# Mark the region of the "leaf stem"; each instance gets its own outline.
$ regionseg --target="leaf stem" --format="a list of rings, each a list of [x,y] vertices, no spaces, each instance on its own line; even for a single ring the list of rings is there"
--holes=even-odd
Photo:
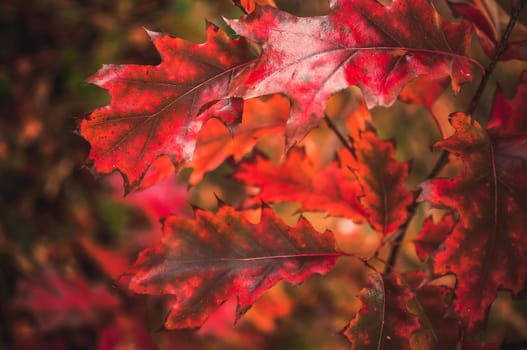
[[[488,83],[489,79],[495,68],[497,63],[502,55],[506,50],[509,38],[523,8],[527,2],[527,0],[520,0],[513,7],[511,11],[511,16],[508,24],[505,30],[493,56],[491,61],[485,70],[484,74],[468,108],[467,114],[472,115],[475,111],[480,100],[483,94],[485,88]]]
[[[352,144],[349,143],[345,136],[341,133],[333,122],[326,113],[325,115],[324,113],[324,119],[328,126],[335,134],[341,142],[345,148],[346,147],[349,150],[355,159],[356,159],[356,155],[355,150]]]

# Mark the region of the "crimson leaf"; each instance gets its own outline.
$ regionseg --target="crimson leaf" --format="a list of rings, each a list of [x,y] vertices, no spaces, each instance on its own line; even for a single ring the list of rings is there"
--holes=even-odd
[[[434,179],[422,185],[424,198],[437,207],[446,207],[456,210],[459,215],[459,219],[444,244],[444,248],[434,255],[434,269],[436,273],[454,272],[457,277],[455,308],[465,318],[470,329],[474,329],[485,317],[485,313],[495,298],[498,288],[506,288],[517,294],[525,287],[525,278],[527,274],[527,224],[525,218],[527,214],[527,134],[512,135],[499,133],[499,129],[486,130],[464,113],[457,113],[451,116],[451,123],[456,130],[455,134],[435,144],[461,158],[466,166],[463,173],[454,179]]]
[[[207,41],[203,44],[195,44],[160,33],[148,32],[162,59],[161,63],[156,66],[122,65],[105,65],[88,81],[108,90],[111,96],[110,105],[97,109],[90,114],[89,118],[81,122],[79,133],[91,143],[90,157],[99,173],[108,173],[117,169],[122,173],[128,190],[138,185],[153,161],[163,155],[169,155],[176,166],[191,159],[193,154],[197,135],[203,123],[213,115],[221,115],[225,123],[233,123],[240,115],[242,103],[238,100],[224,100],[220,103],[210,106],[210,104],[225,97],[234,75],[243,65],[254,57],[246,41],[242,38],[235,40],[231,39],[219,28],[209,23],[207,27]]]
[[[454,88],[471,79],[471,69],[467,53],[470,37],[470,27],[468,23],[451,24],[443,20],[426,0],[396,0],[389,6],[384,6],[375,1],[351,0],[330,0],[330,14],[325,16],[301,18],[271,7],[257,7],[254,12],[238,20],[227,21],[237,33],[262,45],[263,52],[260,58],[246,67],[237,79],[232,95],[247,98],[274,93],[286,93],[291,99],[291,116],[286,127],[286,137],[289,145],[297,142],[318,124],[330,95],[351,85],[358,85],[361,89],[368,107],[391,105],[405,84],[418,76],[427,75],[431,78],[451,77]]]
[[[257,225],[249,223],[242,214],[229,207],[222,205],[217,213],[196,209],[195,219],[170,216],[164,221],[164,236],[161,243],[142,252],[135,264],[129,286],[134,291],[139,293],[172,295],[174,299],[170,306],[170,310],[165,321],[165,329],[199,328],[213,311],[229,298],[237,296],[238,300],[236,320],[244,314],[261,294],[281,280],[286,280],[292,283],[303,283],[308,276],[314,273],[324,274],[332,269],[340,253],[336,250],[333,236],[329,231],[319,234],[303,217],[293,229],[283,223],[269,207],[263,207],[261,222]]]

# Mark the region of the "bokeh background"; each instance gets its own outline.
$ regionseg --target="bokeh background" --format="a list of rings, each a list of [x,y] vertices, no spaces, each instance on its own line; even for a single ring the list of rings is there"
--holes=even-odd
[[[196,42],[204,41],[205,18],[224,28],[222,16],[233,18],[242,15],[228,0],[43,0],[11,1],[0,2],[0,349],[138,349],[346,349],[349,345],[338,333],[358,309],[356,294],[366,283],[366,272],[360,263],[344,259],[327,277],[314,276],[299,288],[280,283],[259,300],[237,326],[233,328],[234,300],[225,304],[199,332],[176,331],[158,331],[164,321],[167,299],[132,295],[119,281],[140,250],[158,241],[160,234],[159,219],[167,214],[192,215],[189,203],[203,207],[214,206],[214,193],[233,204],[241,190],[225,176],[230,171],[226,165],[206,176],[200,184],[187,191],[188,172],[169,177],[153,189],[123,197],[121,177],[117,174],[102,178],[95,178],[86,164],[89,146],[75,131],[79,120],[95,108],[109,103],[107,92],[83,82],[105,63],[158,64],[159,58],[143,28],[161,31]],[[409,186],[415,186],[438,157],[427,148],[439,135],[427,110],[398,103],[389,113],[382,109],[375,111],[374,120],[383,137],[397,139],[400,160],[415,159]],[[493,307],[489,339],[526,339],[526,303],[513,302],[505,292]],[[320,216],[314,215],[310,218],[321,226],[336,225],[341,245],[360,246],[366,249],[376,243],[375,234],[363,227],[358,242],[345,233],[360,231],[349,222],[327,222]],[[328,3],[322,0],[275,0],[279,7],[298,15],[324,14]],[[315,130],[313,138],[335,149],[339,141],[326,130]],[[415,268],[415,252],[402,249],[402,263]],[[286,205],[276,209],[294,222],[296,207]],[[356,91],[335,104],[355,101]],[[415,234],[422,222],[422,217],[413,223]],[[413,138],[405,137],[407,133],[420,134]]]

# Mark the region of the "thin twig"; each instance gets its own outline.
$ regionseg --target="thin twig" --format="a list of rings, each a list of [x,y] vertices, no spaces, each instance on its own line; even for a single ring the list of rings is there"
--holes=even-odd
[[[497,63],[502,55],[506,49],[508,44],[508,40],[523,8],[527,2],[527,0],[521,0],[511,9],[511,16],[508,24],[497,47],[494,55],[491,61],[485,70],[485,72],[476,91],[467,111],[467,114],[472,115],[475,111],[480,100],[483,94],[485,88],[489,80],[491,75],[495,68]]]
[[[409,224],[418,205],[417,199],[422,191],[420,188],[414,196],[414,200],[411,206],[407,209],[410,214],[404,223],[400,226],[395,234],[396,236],[392,243],[392,249],[386,263],[386,268],[385,273],[390,273],[395,265],[396,261],[400,248],[402,244],[401,243],[408,228]],[[426,178],[425,181],[436,177],[441,170],[448,162],[448,158],[449,152],[443,150],[430,172]]]
[[[506,49],[513,28],[518,19],[522,9],[527,2],[527,0],[520,0],[515,7],[512,8],[510,20],[496,49],[496,51],[491,61],[487,67],[469,107],[466,114],[472,115],[474,113],[481,98],[484,90],[494,70],[499,59]],[[409,215],[408,219],[401,225],[396,234],[398,235],[392,243],[392,249],[388,258],[387,261],[385,273],[389,273],[395,264],[402,241],[408,227],[410,221],[413,215]],[[426,179],[430,179],[436,176],[448,161],[448,152],[443,150],[441,155],[429,174]],[[413,204],[408,209],[409,213],[414,213],[418,203],[414,200]],[[417,195],[420,195],[421,190],[418,191]]]
[[[333,122],[328,116],[329,115],[325,114],[324,117],[325,122],[327,123],[329,128],[334,132],[343,145],[345,147],[350,151],[354,158],[356,158],[355,150],[352,144],[351,145],[342,133],[341,133]]]

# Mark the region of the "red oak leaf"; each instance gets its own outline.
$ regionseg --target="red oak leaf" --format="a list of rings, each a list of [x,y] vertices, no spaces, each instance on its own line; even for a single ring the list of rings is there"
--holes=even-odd
[[[435,144],[461,158],[466,166],[462,174],[454,179],[434,179],[422,184],[424,198],[431,202],[433,206],[450,208],[458,212],[459,219],[444,244],[444,248],[434,255],[434,272],[442,274],[452,271],[457,277],[455,308],[467,321],[469,329],[474,329],[485,317],[486,311],[494,300],[498,289],[505,288],[517,293],[524,289],[527,272],[527,204],[527,134],[514,135],[500,134],[498,129],[486,130],[462,112],[451,115],[451,123],[456,131],[452,136]]]
[[[93,161],[96,170],[101,173],[108,173],[117,169],[123,174],[127,191],[139,184],[150,164],[157,158],[163,155],[169,155],[176,166],[191,159],[195,146],[197,135],[203,123],[213,115],[220,115],[225,123],[232,123],[239,117],[241,104],[235,100],[224,100],[211,106],[212,103],[225,97],[233,77],[239,69],[254,57],[244,38],[232,40],[221,30],[209,22],[207,26],[207,40],[205,44],[195,44],[160,33],[148,32],[162,59],[161,63],[156,66],[122,65],[105,65],[88,81],[108,90],[111,96],[111,104],[92,112],[88,119],[81,121],[79,133],[91,143],[90,157]]]
[[[61,327],[68,326],[78,326],[97,321],[98,314],[105,310],[115,310],[119,305],[119,299],[107,290],[104,285],[99,284],[91,285],[80,274],[68,279],[62,276],[55,270],[51,268],[44,268],[41,280],[27,281],[20,283],[15,305],[33,313],[43,331],[54,331]]]
[[[351,342],[351,350],[386,350],[391,349],[396,350],[410,350],[410,335],[419,328],[418,318],[408,311],[407,305],[413,295],[409,289],[402,282],[398,275],[381,276],[380,274],[371,274],[369,278],[369,285],[360,292],[359,297],[363,305],[355,317],[343,331],[344,336]]]
[[[286,160],[281,164],[277,166],[267,159],[260,155],[256,155],[248,161],[240,164],[234,175],[235,179],[260,188],[259,197],[265,202],[278,202],[287,201],[300,203],[304,211],[326,211],[329,215],[349,218],[356,222],[363,221],[362,209],[358,198],[362,193],[360,186],[347,165],[351,163],[351,156],[347,150],[343,149],[339,155],[339,161],[334,161],[322,170],[317,170],[301,148],[293,148],[288,154]]]
[[[527,115],[525,112],[527,109],[527,71],[524,71],[515,96],[512,100],[509,100],[502,91],[498,89],[495,97],[492,117],[487,126],[488,129],[499,127],[503,132],[512,133],[527,133]]]
[[[354,163],[353,170],[363,190],[363,196],[359,199],[366,217],[373,228],[384,236],[394,231],[407,220],[409,214],[407,208],[413,201],[414,197],[411,191],[407,190],[404,183],[408,175],[408,163],[398,162],[395,158],[395,150],[392,143],[379,139],[374,132],[363,132],[354,144],[357,159]]]
[[[129,286],[135,292],[146,294],[161,294],[175,296],[165,322],[166,329],[197,328],[203,324],[210,314],[229,298],[237,296],[238,300],[236,319],[242,316],[260,295],[282,279],[294,283],[302,283],[310,274],[317,273],[324,274],[332,269],[340,253],[336,251],[333,235],[328,231],[321,234],[315,231],[305,219],[300,219],[296,227],[290,227],[284,224],[269,207],[263,207],[261,222],[256,225],[249,223],[242,214],[222,205],[217,213],[196,209],[196,219],[176,217],[168,217],[164,223],[164,236],[161,243],[142,252],[135,264]]]
[[[498,1],[492,0],[448,0],[455,15],[463,17],[473,23],[483,49],[488,56],[493,57],[497,46],[501,39],[510,20],[510,15],[501,6]],[[527,60],[527,27],[521,23],[516,23],[506,48],[499,60],[507,60],[516,59]]]
[[[241,123],[232,134],[217,120],[213,119],[206,123],[200,132],[198,137],[197,146],[191,164],[193,170],[190,180],[190,184],[195,184],[202,180],[203,176],[206,172],[214,169],[218,166],[227,158],[232,155],[237,162],[252,150],[259,138],[266,135],[277,134],[283,134],[284,127],[289,111],[289,103],[284,96],[277,94],[275,95],[263,98],[245,100],[244,105],[243,114]]]
[[[232,96],[252,97],[274,93],[286,93],[291,99],[291,115],[286,127],[286,137],[289,145],[297,142],[318,124],[330,95],[351,85],[358,85],[361,89],[368,107],[391,105],[405,84],[422,74],[431,77],[451,77],[454,87],[471,79],[470,59],[466,56],[470,38],[470,27],[468,23],[453,24],[442,20],[427,0],[396,0],[389,6],[384,6],[375,1],[351,0],[330,0],[330,14],[317,17],[297,17],[272,7],[257,7],[255,11],[239,20],[227,21],[237,33],[262,45],[263,52],[260,58],[248,66],[237,78],[238,82],[231,92]]]
[[[414,241],[417,254],[423,261],[427,256],[432,256],[433,254],[440,246],[451,232],[454,225],[454,218],[452,214],[447,214],[437,223],[433,223],[432,217],[428,217],[425,221],[423,226],[420,232]]]
[[[493,344],[483,344],[467,338],[463,328],[462,324],[456,315],[450,310],[450,306],[448,302],[452,296],[452,290],[442,286],[427,284],[422,284],[425,274],[421,272],[410,272],[401,276],[404,282],[413,293],[414,297],[410,303],[412,311],[414,311],[419,318],[421,327],[412,338],[413,349],[426,350],[461,349],[498,350],[497,346]]]

